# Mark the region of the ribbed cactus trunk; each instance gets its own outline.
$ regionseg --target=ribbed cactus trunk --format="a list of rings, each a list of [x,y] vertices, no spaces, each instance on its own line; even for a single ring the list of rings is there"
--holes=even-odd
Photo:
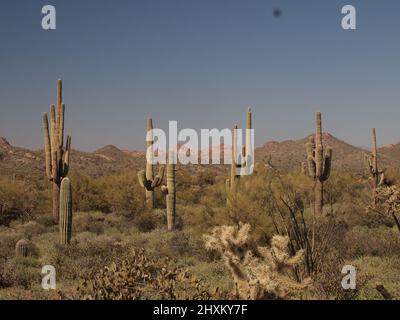
[[[245,162],[252,153],[251,128],[252,130],[252,115],[251,108],[249,107],[246,114],[246,131],[245,138],[246,136],[245,144],[240,151],[241,157],[239,164],[238,149],[238,137],[237,135],[238,125],[234,125],[232,132],[231,162],[230,171],[230,178],[226,180],[226,183],[227,205],[231,204],[229,199],[236,191],[236,186],[240,177],[237,172],[237,169],[243,166],[246,166],[246,162]]]
[[[52,214],[54,220],[57,224],[59,220],[60,190],[60,184],[62,179],[67,176],[69,169],[69,161],[71,145],[71,137],[67,136],[65,148],[64,145],[64,120],[65,106],[62,101],[62,81],[58,79],[57,88],[57,113],[54,105],[51,105],[50,110],[50,131],[49,128],[49,121],[47,113],[44,113],[42,119],[44,138],[45,157],[46,167],[46,176],[52,183]]]
[[[69,178],[64,178],[61,183],[60,194],[60,221],[59,225],[60,237],[60,244],[65,245],[70,244],[72,233],[72,191],[71,184]]]
[[[323,198],[324,190],[323,182],[318,179],[316,179],[314,189],[314,209],[316,214],[322,214],[323,210],[324,200]]]
[[[175,165],[173,162],[173,154],[170,153],[167,168],[167,186],[163,186],[162,190],[166,195],[166,199],[167,221],[167,227],[168,231],[172,231],[175,229],[176,211],[176,186]]]
[[[307,156],[308,172],[310,176],[314,179],[314,211],[316,215],[320,215],[323,213],[324,197],[323,199],[324,189],[324,182],[329,178],[331,170],[332,153],[332,149],[330,148],[327,149],[327,153],[324,153],[324,149],[322,139],[322,124],[321,113],[317,111],[316,116],[316,128],[315,137],[311,136],[308,143],[306,145]]]
[[[18,257],[27,257],[28,255],[28,248],[29,244],[27,240],[24,239],[20,239],[16,244],[15,251],[15,255]]]
[[[378,160],[377,144],[376,135],[376,130],[374,127],[372,131],[372,136],[373,144],[372,155],[373,181],[373,188],[375,189],[378,187],[379,181]]]
[[[153,123],[151,117],[147,121],[147,130],[146,139],[147,143],[146,158],[146,169],[144,172],[143,170],[138,172],[138,177],[139,183],[145,190],[146,208],[149,210],[153,210],[155,201],[154,194],[155,188],[161,185],[164,175],[164,167],[160,166],[158,174],[154,178],[154,167],[153,163],[154,153],[153,147],[154,143],[153,134]]]
[[[52,213],[54,222],[57,223],[59,222],[59,218],[60,198],[60,183],[59,179],[57,179],[52,181]]]

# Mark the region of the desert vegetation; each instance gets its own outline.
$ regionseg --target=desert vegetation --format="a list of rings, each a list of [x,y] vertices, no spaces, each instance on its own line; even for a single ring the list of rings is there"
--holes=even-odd
[[[71,149],[71,137],[67,138],[64,146],[64,105],[62,101],[62,82],[58,81],[57,114],[53,105],[50,110],[50,131],[47,115],[43,115],[44,151],[35,152],[19,149],[3,141],[0,149],[0,299],[339,299],[400,299],[400,183],[396,157],[390,158],[387,150],[383,150],[381,159],[374,129],[372,152],[360,151],[323,133],[321,112],[316,113],[316,133],[299,142],[288,142],[299,158],[292,156],[285,150],[287,162],[279,158],[276,142],[267,153],[264,148],[256,150],[255,169],[253,175],[243,176],[236,173],[250,160],[251,140],[247,134],[244,150],[231,149],[232,166],[185,166],[169,162],[157,167],[145,160],[145,154],[132,155],[110,146],[91,154],[85,154]],[[56,290],[44,290],[41,285],[42,277],[41,270],[43,265],[53,265],[56,271]],[[357,269],[356,288],[347,290],[342,287],[342,268],[348,264]],[[252,112],[249,108],[246,114],[246,129],[252,129]],[[357,159],[342,161],[348,154],[360,155]],[[146,131],[151,132],[153,120],[148,118]],[[234,126],[232,137],[235,142],[238,125]],[[147,147],[152,147],[153,139],[147,139]]]

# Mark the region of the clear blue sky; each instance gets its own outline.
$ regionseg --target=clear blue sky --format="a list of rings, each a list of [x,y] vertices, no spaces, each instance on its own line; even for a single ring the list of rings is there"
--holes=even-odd
[[[245,107],[251,105],[254,111],[255,140],[258,145],[270,140],[301,138],[313,131],[314,111],[322,110],[324,119],[324,129],[338,137],[356,145],[370,145],[370,127],[376,126],[380,144],[400,142],[400,0],[301,0],[129,0],[67,0],[2,0],[0,4],[0,135],[6,136],[13,144],[33,148],[42,148],[41,115],[56,99],[56,80],[61,77],[64,82],[64,100],[66,104],[66,131],[72,134],[74,147],[83,150],[94,150],[106,144],[114,144],[122,148],[143,149],[146,117],[152,116],[157,127],[165,128],[170,120],[177,120],[181,128],[225,128],[237,123],[244,125]],[[341,6],[352,3],[357,9],[357,31],[341,30]],[[57,10],[57,31],[41,30],[41,7],[46,4],[54,4]],[[277,7],[282,10],[282,16],[276,19],[271,12]]]

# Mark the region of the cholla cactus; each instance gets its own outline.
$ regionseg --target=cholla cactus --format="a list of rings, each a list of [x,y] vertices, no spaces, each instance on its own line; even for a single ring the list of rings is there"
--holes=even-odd
[[[164,175],[164,167],[162,166],[159,167],[159,172],[154,178],[153,169],[153,146],[154,142],[153,137],[153,123],[151,117],[147,121],[147,134],[146,141],[147,139],[146,164],[146,171],[143,170],[138,172],[138,177],[139,183],[141,187],[145,188],[146,201],[146,205],[149,210],[152,210],[154,207],[154,189],[160,186],[162,182]]]
[[[227,205],[230,203],[229,199],[236,191],[236,187],[238,180],[241,176],[237,174],[237,169],[243,167],[241,166],[246,166],[246,163],[243,163],[242,159],[247,159],[251,156],[252,144],[251,134],[252,124],[252,115],[251,108],[249,107],[246,114],[246,139],[245,144],[240,151],[240,158],[238,155],[238,149],[237,151],[238,144],[238,140],[237,135],[238,125],[234,125],[232,132],[231,160],[230,173],[230,178],[226,180]]]
[[[175,165],[173,162],[173,152],[170,152],[168,161],[167,170],[167,185],[163,185],[161,188],[162,192],[166,195],[166,199],[167,221],[167,228],[169,232],[175,229],[176,207],[176,184]]]
[[[373,144],[372,150],[370,155],[365,155],[365,161],[367,169],[370,175],[370,178],[372,182],[372,186],[373,192],[379,187],[384,185],[385,183],[385,176],[384,171],[378,169],[378,153],[377,149],[376,130],[377,129],[373,128],[372,134],[373,142],[372,140]]]
[[[314,192],[314,206],[315,214],[322,214],[323,208],[323,183],[329,178],[331,170],[332,154],[332,148],[327,148],[327,153],[324,153],[324,149],[322,141],[322,128],[321,113],[317,111],[316,116],[316,130],[315,137],[311,136],[309,140],[306,144],[308,171],[309,176],[314,179],[315,183]]]
[[[44,143],[45,150],[46,172],[47,178],[52,182],[53,194],[52,196],[53,204],[52,214],[55,222],[58,223],[59,219],[60,184],[62,179],[67,176],[69,169],[69,164],[71,145],[71,137],[67,136],[65,148],[63,145],[64,143],[64,120],[65,106],[62,101],[62,81],[58,79],[57,90],[57,115],[54,104],[50,106],[50,125],[51,131],[49,131],[49,122],[47,113],[43,113],[42,123],[43,121]]]
[[[19,257],[27,257],[28,255],[29,244],[27,240],[23,239],[21,239],[16,243],[15,252],[16,256]]]
[[[375,200],[373,206],[368,208],[373,210],[386,215],[393,218],[396,225],[400,233],[400,222],[398,217],[397,219],[397,215],[400,214],[400,186],[391,186],[389,187],[377,187],[374,191],[374,198]]]
[[[294,256],[289,253],[289,237],[276,235],[272,239],[270,248],[266,247],[257,247],[251,239],[250,234],[251,228],[249,224],[239,224],[239,228],[232,226],[225,226],[215,227],[210,235],[204,235],[206,249],[219,252],[222,256],[234,279],[236,295],[241,299],[267,299],[286,298],[296,291],[305,289],[310,281],[307,279],[301,282],[294,281],[289,275],[291,269],[304,261],[304,254],[303,250],[298,250]]]

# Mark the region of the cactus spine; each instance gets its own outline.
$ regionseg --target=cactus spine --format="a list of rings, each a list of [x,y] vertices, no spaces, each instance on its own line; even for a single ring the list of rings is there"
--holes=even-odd
[[[175,229],[176,207],[176,178],[175,171],[176,173],[175,165],[173,159],[173,152],[170,152],[167,167],[167,185],[162,186],[162,191],[166,196],[166,200],[167,222],[167,227],[168,231],[172,231]]]
[[[60,237],[60,244],[65,245],[69,244],[71,239],[72,231],[72,193],[71,184],[69,178],[64,178],[61,183],[60,194],[60,221],[59,225]]]
[[[146,170],[144,171],[142,170],[138,172],[138,177],[139,183],[141,187],[145,188],[146,204],[147,208],[150,210],[154,208],[154,189],[160,186],[162,182],[164,175],[164,167],[160,165],[158,174],[154,178],[153,167],[153,152],[154,154],[153,146],[154,142],[153,131],[153,123],[151,117],[147,121],[147,134],[146,139],[147,143],[146,160]]]
[[[324,149],[322,141],[322,128],[321,113],[317,111],[316,116],[316,128],[315,139],[312,135],[306,144],[308,171],[309,176],[314,179],[315,183],[314,188],[314,210],[315,214],[322,214],[323,208],[323,183],[329,178],[331,169],[332,155],[332,148],[327,148],[327,153],[324,153]]]
[[[237,183],[240,177],[237,173],[237,169],[247,165],[242,159],[247,159],[251,156],[252,152],[252,148],[251,144],[252,140],[251,138],[252,120],[252,115],[251,108],[249,107],[246,114],[246,135],[245,146],[243,146],[239,158],[238,153],[238,139],[237,135],[238,125],[234,125],[232,132],[231,162],[230,171],[230,178],[226,180],[227,205],[229,202],[229,197],[235,192]]]
[[[27,240],[23,239],[21,239],[16,243],[15,252],[16,256],[19,257],[27,257],[28,255],[28,248],[29,244]]]
[[[372,181],[372,186],[374,192],[379,186],[380,186],[384,185],[385,181],[385,175],[383,171],[378,169],[378,154],[377,147],[376,132],[375,128],[373,128],[372,133],[372,139],[373,145],[372,150],[370,155],[365,155],[366,165],[370,175],[370,177]]]
[[[52,182],[52,194],[53,206],[52,213],[55,222],[58,223],[59,219],[60,185],[63,178],[67,176],[69,169],[69,162],[71,146],[71,137],[67,136],[65,148],[63,145],[64,143],[64,120],[65,106],[62,101],[62,81],[58,79],[57,88],[57,115],[54,104],[50,106],[50,132],[48,117],[47,113],[43,113],[42,123],[43,122],[44,143],[45,151],[46,173],[47,178]]]

